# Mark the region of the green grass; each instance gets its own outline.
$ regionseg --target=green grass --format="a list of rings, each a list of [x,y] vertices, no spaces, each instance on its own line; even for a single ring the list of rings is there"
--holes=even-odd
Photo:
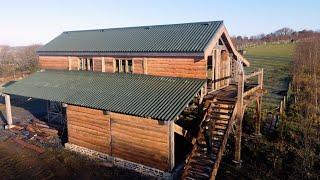
[[[289,44],[271,44],[254,47],[245,49],[247,52],[245,56],[251,62],[251,66],[245,69],[247,74],[256,70],[259,68],[264,68],[264,82],[267,93],[264,97],[263,105],[266,112],[274,109],[279,106],[281,100],[285,94],[287,90],[291,75],[294,45],[293,42]]]
[[[294,47],[294,44],[292,43],[288,44],[271,44],[259,46],[258,47],[246,48],[247,52],[246,56],[271,57],[284,58],[284,59],[288,58],[292,58],[293,51]]]

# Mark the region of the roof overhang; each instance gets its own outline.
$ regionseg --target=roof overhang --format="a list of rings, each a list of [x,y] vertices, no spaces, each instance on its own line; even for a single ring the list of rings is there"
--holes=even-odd
[[[194,97],[199,93],[206,83],[205,80],[186,78],[180,78],[164,77],[136,74],[123,74],[79,71],[43,70],[35,73],[10,85],[6,85],[2,92],[3,94],[16,95],[41,99],[97,109],[136,116],[144,117],[160,121],[172,121],[178,116]]]

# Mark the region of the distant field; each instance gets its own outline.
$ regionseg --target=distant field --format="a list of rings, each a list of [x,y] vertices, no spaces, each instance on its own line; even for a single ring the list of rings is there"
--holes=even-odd
[[[263,105],[266,110],[271,110],[277,107],[288,89],[288,85],[291,75],[293,56],[292,58],[294,48],[294,44],[290,43],[291,44],[264,45],[246,49],[247,52],[245,56],[250,61],[251,65],[250,67],[246,68],[246,74],[252,72],[258,68],[264,68],[264,79],[265,87],[268,93],[264,96],[263,101]]]

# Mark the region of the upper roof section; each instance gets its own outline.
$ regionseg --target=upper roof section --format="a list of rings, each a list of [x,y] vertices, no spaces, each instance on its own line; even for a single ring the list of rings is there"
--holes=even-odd
[[[38,54],[43,55],[49,54],[88,53],[166,53],[203,53],[206,47],[223,24],[223,21],[211,21],[207,22],[202,22],[178,24],[161,25],[120,28],[102,29],[94,30],[72,31],[64,32],[47,44],[38,50]]]

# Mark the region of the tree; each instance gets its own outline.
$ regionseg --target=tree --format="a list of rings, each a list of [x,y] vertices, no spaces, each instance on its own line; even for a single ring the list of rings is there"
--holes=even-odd
[[[17,59],[19,66],[19,70],[24,71],[32,71],[36,69],[38,65],[38,59],[36,54],[36,50],[41,46],[39,45],[33,45],[25,47],[24,47],[20,49],[17,53]]]

